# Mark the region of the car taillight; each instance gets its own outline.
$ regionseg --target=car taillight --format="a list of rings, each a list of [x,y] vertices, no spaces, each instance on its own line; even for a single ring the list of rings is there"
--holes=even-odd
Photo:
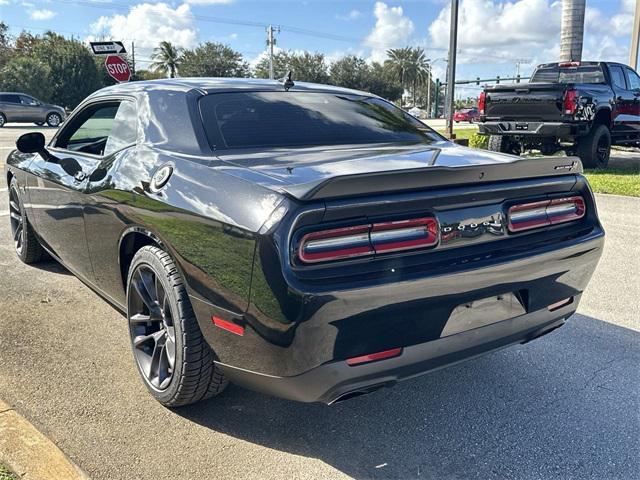
[[[432,217],[378,223],[313,232],[303,235],[298,248],[298,258],[305,263],[317,263],[398,251],[418,249],[436,245],[438,240],[438,221]]]
[[[479,96],[478,105],[479,114],[483,115],[485,112],[486,95],[485,91],[482,91]]]
[[[564,114],[568,115],[572,115],[575,113],[577,106],[577,98],[578,94],[576,90],[571,89],[566,91],[564,98],[563,105]]]
[[[574,196],[515,205],[509,208],[508,213],[508,227],[510,232],[518,232],[531,229],[573,221],[583,218],[586,212],[586,206],[583,198],[579,196]]]

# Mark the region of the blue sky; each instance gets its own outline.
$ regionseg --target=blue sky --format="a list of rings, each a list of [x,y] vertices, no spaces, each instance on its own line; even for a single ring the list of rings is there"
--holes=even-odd
[[[283,27],[277,37],[278,47],[285,49],[320,51],[331,61],[351,52],[372,60],[382,59],[387,48],[409,45],[423,46],[432,60],[446,56],[448,41],[449,2],[445,0],[381,1],[346,0],[342,1],[310,0],[267,1],[233,0],[0,0],[0,18],[10,25],[12,34],[24,29],[37,33],[50,29],[85,40],[92,38],[109,38],[135,42],[139,61],[143,67],[157,41],[167,39],[183,47],[192,47],[200,41],[217,41],[225,43],[240,51],[250,62],[255,62],[265,47],[265,23]],[[558,50],[561,2],[554,0],[461,0],[458,78],[473,78],[477,76],[514,75],[518,60],[522,74],[528,74],[536,63],[555,60]],[[585,58],[627,61],[634,0],[587,0]],[[443,75],[445,63],[437,60],[433,66],[437,75]]]

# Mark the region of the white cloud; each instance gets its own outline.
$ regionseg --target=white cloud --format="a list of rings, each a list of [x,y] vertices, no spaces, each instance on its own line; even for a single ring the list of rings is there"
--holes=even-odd
[[[184,0],[185,2],[186,3],[196,5],[204,5],[223,4],[230,4],[234,2],[236,0]]]
[[[56,16],[57,14],[56,12],[46,9],[43,9],[39,10],[33,10],[29,12],[29,15],[32,20],[36,20],[40,21],[49,20]]]
[[[460,6],[458,36],[458,62],[464,64],[515,64],[515,60],[526,60],[523,70],[530,70],[535,64],[557,60],[559,53],[561,2],[556,0],[512,0],[505,2],[497,0],[462,0]],[[618,4],[620,11],[614,15],[613,8],[604,13],[595,8],[588,7],[586,13],[583,59],[622,59],[626,53],[636,0],[621,0]],[[448,50],[450,14],[450,6],[445,6],[429,28],[429,40],[425,46]],[[616,43],[616,38],[626,37],[621,46]]]
[[[169,41],[178,47],[187,48],[194,48],[198,42],[198,37],[195,18],[188,4],[183,4],[174,9],[166,3],[142,3],[132,7],[127,15],[101,16],[97,21],[90,25],[91,34],[87,40],[106,38],[128,42],[135,41],[137,57],[141,59],[149,58],[153,50],[162,41]]]
[[[0,5],[7,5],[9,4],[9,0],[0,0]]]
[[[355,20],[361,17],[362,16],[362,12],[356,9],[352,10],[346,14],[336,14],[335,17],[336,19],[346,21]]]
[[[386,3],[380,2],[376,2],[374,9],[374,14],[376,18],[376,24],[365,40],[365,45],[371,47],[371,58],[375,61],[383,61],[386,57],[387,49],[405,46],[409,39],[415,28],[413,22],[408,18],[404,16],[402,7],[389,7]]]

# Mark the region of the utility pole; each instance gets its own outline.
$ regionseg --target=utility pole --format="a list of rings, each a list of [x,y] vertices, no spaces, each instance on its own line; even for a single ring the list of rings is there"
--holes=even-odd
[[[431,65],[427,63],[427,118],[431,118]]]
[[[562,11],[560,49],[560,62],[581,61],[582,57],[586,0],[563,0]]]
[[[132,61],[132,75],[135,75],[136,73],[135,53],[135,45],[133,40],[131,43]]]
[[[274,36],[274,31],[279,33],[280,29],[278,28],[274,28],[271,24],[267,28],[267,45],[269,48],[269,78],[273,80],[274,78],[274,66],[273,62],[274,58],[274,47],[276,43]]]
[[[458,0],[451,0],[451,13],[450,36],[448,59],[447,82],[447,105],[448,109],[447,114],[447,130],[446,128],[447,137],[451,139],[455,138],[453,132],[453,121],[455,93],[455,77],[457,41],[458,13]]]
[[[629,65],[635,70],[637,70],[638,54],[639,45],[640,39],[640,2],[636,0],[634,21],[633,28],[631,43],[630,54],[630,58]]]

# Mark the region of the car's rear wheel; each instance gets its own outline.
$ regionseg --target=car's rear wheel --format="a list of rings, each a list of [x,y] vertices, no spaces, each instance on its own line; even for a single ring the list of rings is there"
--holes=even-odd
[[[46,122],[48,126],[53,127],[57,127],[61,124],[62,120],[62,118],[60,114],[53,112],[54,113],[49,113],[46,118]]]
[[[11,233],[16,253],[22,262],[28,264],[37,263],[43,259],[44,251],[35,234],[27,218],[19,189],[17,180],[13,178],[10,183],[9,192],[9,209]]]
[[[6,122],[6,118],[4,114],[0,113],[0,128],[4,126]]]
[[[169,255],[163,250],[154,246],[145,246],[136,253],[130,266],[127,285],[127,309],[132,347],[138,370],[151,394],[162,404],[169,407],[175,407],[190,404],[216,395],[223,391],[228,382],[214,363],[215,354],[204,339],[198,325],[180,273]]]
[[[604,125],[597,125],[591,129],[588,135],[578,140],[577,147],[577,153],[585,167],[590,168],[606,168],[609,161],[611,146],[611,135],[609,129]]]

